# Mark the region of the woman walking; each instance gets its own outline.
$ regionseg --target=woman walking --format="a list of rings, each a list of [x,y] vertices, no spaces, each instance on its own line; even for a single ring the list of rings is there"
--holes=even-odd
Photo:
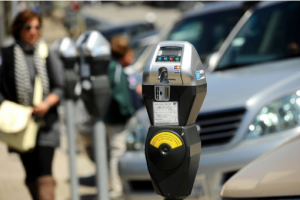
[[[57,106],[63,95],[64,82],[62,68],[58,59],[53,53],[48,51],[48,48],[45,43],[40,37],[41,33],[42,23],[41,17],[34,12],[26,10],[18,14],[13,22],[11,29],[13,35],[16,42],[12,45],[1,50],[2,56],[2,63],[0,67],[0,104],[5,100],[12,101],[27,106],[33,106],[33,115],[43,119],[44,123],[39,130],[36,142],[36,147],[31,151],[24,153],[19,152],[13,149],[9,149],[19,154],[26,173],[26,178],[25,183],[29,190],[31,195],[34,200],[54,200],[55,181],[52,176],[52,163],[55,147],[59,147],[59,126],[58,121]],[[43,93],[43,100],[41,104],[37,106],[32,105],[34,82],[36,74],[42,79]]]

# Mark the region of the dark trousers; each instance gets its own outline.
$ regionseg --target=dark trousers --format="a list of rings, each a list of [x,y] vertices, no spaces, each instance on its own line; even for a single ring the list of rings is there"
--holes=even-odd
[[[38,177],[46,175],[52,175],[52,164],[54,153],[54,148],[52,147],[36,146],[36,147],[33,151],[24,153],[20,153],[20,157],[26,173],[26,182],[35,181]]]

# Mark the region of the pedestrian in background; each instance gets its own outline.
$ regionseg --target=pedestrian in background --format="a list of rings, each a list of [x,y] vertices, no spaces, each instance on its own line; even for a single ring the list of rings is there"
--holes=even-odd
[[[136,110],[133,104],[132,94],[130,90],[128,81],[123,69],[132,63],[134,59],[133,51],[130,48],[128,40],[122,36],[114,36],[110,41],[113,60],[109,63],[108,76],[112,91],[112,98],[110,106],[107,115],[105,119],[106,125],[109,144],[110,162],[109,161],[110,171],[110,182],[111,188],[110,197],[114,199],[121,197],[123,193],[123,189],[121,181],[118,172],[118,161],[121,155],[125,152],[126,148],[126,141],[124,132],[125,125],[128,119],[134,114]]]
[[[19,154],[26,173],[26,178],[25,183],[29,190],[31,195],[34,200],[54,200],[55,186],[55,181],[52,176],[52,163],[55,147],[58,147],[60,138],[58,121],[57,106],[63,95],[64,80],[62,74],[62,67],[57,57],[51,52],[49,52],[45,42],[40,38],[42,25],[42,20],[40,16],[30,10],[25,10],[17,15],[12,24],[11,29],[15,42],[13,45],[2,49],[2,64],[0,68],[0,104],[5,100],[12,101],[27,106],[32,106],[33,91],[34,85],[35,75],[39,75],[42,81],[43,91],[43,100],[41,104],[33,107],[33,115],[43,119],[44,123],[41,127],[38,132],[35,149],[25,153],[18,152],[12,149],[11,150]]]

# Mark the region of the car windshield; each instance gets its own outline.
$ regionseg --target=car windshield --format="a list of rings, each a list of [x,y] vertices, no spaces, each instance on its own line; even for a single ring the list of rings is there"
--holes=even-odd
[[[221,70],[244,66],[257,63],[271,61],[299,56],[300,50],[299,48],[300,44],[300,2],[285,2],[257,10],[248,20],[233,40],[222,57],[217,67],[217,70]]]
[[[231,9],[231,10],[215,12],[216,13],[207,14],[191,18],[185,19],[177,23],[167,36],[165,40],[187,41],[194,45],[201,59],[205,59],[207,55],[217,51],[231,30],[239,19],[242,13],[241,9]]]

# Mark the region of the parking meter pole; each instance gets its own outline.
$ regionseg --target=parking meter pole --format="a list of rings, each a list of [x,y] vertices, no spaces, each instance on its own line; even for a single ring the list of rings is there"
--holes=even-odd
[[[161,196],[166,200],[181,200],[190,195],[199,165],[201,150],[201,143],[199,135],[200,128],[195,123],[199,111],[206,95],[207,85],[203,67],[196,49],[189,42],[175,41],[165,41],[157,44],[147,62],[143,75],[143,97],[151,124],[149,128],[145,144],[145,154],[149,173],[156,193]]]
[[[77,171],[76,152],[76,148],[77,140],[76,133],[74,125],[75,120],[74,117],[74,103],[72,99],[66,99],[65,101],[65,105],[67,117],[67,135],[68,143],[69,163],[70,174],[71,188],[71,194],[72,200],[79,200],[78,188],[79,182],[78,184]]]
[[[96,171],[97,171],[96,175],[97,189],[97,199],[100,200],[107,200],[109,199],[108,190],[108,183],[107,154],[106,135],[106,131],[104,122],[100,119],[98,117],[95,122],[93,131],[94,143],[94,147],[95,153],[94,151],[96,166]]]
[[[76,83],[78,80],[78,76],[74,69],[77,59],[77,52],[76,47],[71,38],[65,37],[66,38],[59,39],[55,41],[52,47],[52,50],[55,51],[60,58],[63,64],[65,79],[65,97],[64,104],[66,116],[67,134],[68,149],[69,159],[69,168],[71,187],[71,196],[72,200],[79,200],[78,187],[79,185],[77,175],[76,149],[77,145],[76,132],[75,128],[74,105],[74,101],[76,97],[74,90]]]

